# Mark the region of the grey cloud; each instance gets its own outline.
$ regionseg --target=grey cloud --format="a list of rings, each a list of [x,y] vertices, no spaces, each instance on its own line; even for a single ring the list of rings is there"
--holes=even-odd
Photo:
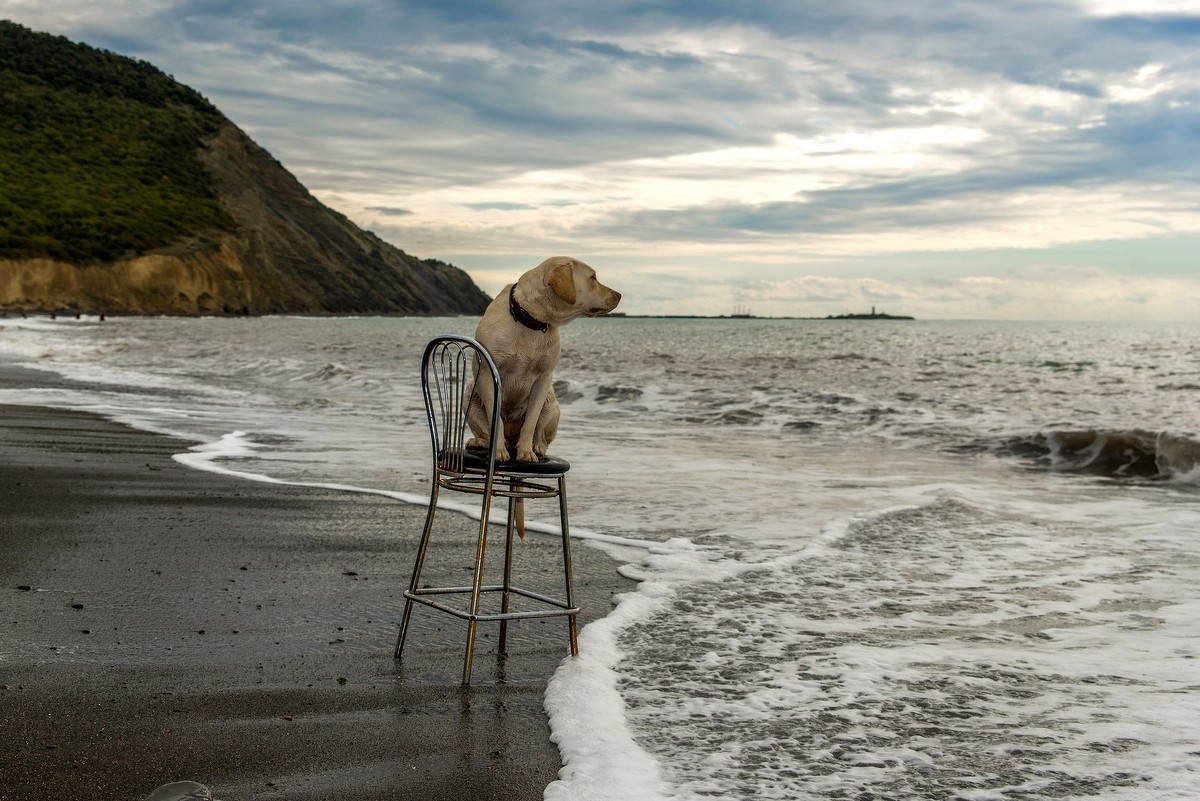
[[[522,203],[502,202],[482,202],[467,204],[469,208],[476,210],[499,210],[503,211],[522,210],[527,210],[535,208],[534,206]]]
[[[919,109],[937,90],[973,91],[1003,79],[1068,92],[1099,103],[1106,78],[1155,61],[1192,75],[1200,16],[1172,15],[1089,18],[1067,3],[916,0],[897,5],[869,1],[729,3],[725,0],[613,2],[486,2],[479,0],[331,3],[308,0],[191,0],[170,5],[142,20],[114,20],[102,29],[72,31],[75,37],[152,61],[207,95],[310,182],[392,190],[478,184],[530,169],[560,168],[766,143],[779,133],[806,136],[826,125],[863,132],[934,123],[978,125],[1013,144],[1004,156],[968,147],[959,152],[985,164],[950,177],[880,180],[862,174],[856,188],[810,193],[791,201],[672,210],[632,210],[608,223],[607,230],[654,237],[712,240],[754,235],[867,230],[978,219],[979,205],[932,209],[933,200],[980,198],[1022,187],[1099,185],[1118,180],[1196,181],[1200,97],[1172,95],[1136,105],[1106,107],[1106,125],[1081,131],[1064,119],[1062,132],[1051,136],[1028,131],[1060,112],[1028,110],[1029,119],[964,118],[955,111]],[[648,43],[682,32],[704,34],[742,28],[788,49],[784,51],[698,55]]]
[[[680,209],[642,210],[614,215],[603,227],[603,232],[613,236],[691,241],[749,241],[761,235],[827,234],[857,232],[863,233],[922,228],[1001,219],[1007,212],[987,202],[948,204],[931,202],[949,199],[984,201],[989,197],[1021,186],[1057,185],[1061,182],[1052,175],[1024,176],[997,171],[985,173],[878,183],[858,188],[808,192],[796,200],[756,204],[733,203]]]
[[[1167,42],[1187,47],[1195,47],[1200,40],[1200,14],[1161,13],[1141,15],[1126,14],[1109,18],[1096,23],[1096,27],[1119,37],[1142,40],[1157,46]]]

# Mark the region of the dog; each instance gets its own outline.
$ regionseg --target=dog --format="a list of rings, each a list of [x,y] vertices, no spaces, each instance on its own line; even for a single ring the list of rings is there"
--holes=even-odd
[[[521,275],[515,283],[505,287],[486,309],[477,326],[474,338],[489,351],[499,370],[503,395],[500,400],[503,441],[496,443],[496,461],[540,462],[558,429],[560,411],[553,387],[553,372],[560,356],[560,327],[582,316],[595,317],[612,311],[622,298],[620,293],[598,282],[595,270],[575,258],[554,256]],[[469,448],[487,448],[495,393],[489,372],[477,369],[468,412],[468,423],[474,436],[467,444]]]

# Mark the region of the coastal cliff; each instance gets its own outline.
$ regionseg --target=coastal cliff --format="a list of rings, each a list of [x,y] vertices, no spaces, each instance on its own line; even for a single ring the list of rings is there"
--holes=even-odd
[[[355,313],[445,315],[481,313],[490,300],[464,272],[440,261],[418,259],[381,240],[315,199],[289,171],[197,93],[148,64],[0,21],[0,107],[7,122],[0,134],[0,309],[146,314]]]

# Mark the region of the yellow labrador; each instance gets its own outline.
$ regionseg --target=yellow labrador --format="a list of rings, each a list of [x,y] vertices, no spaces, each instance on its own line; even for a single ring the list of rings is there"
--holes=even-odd
[[[619,292],[600,284],[592,267],[570,257],[552,257],[522,275],[515,284],[507,286],[483,313],[474,337],[490,352],[498,367],[502,384],[501,415],[504,437],[496,446],[497,460],[539,461],[556,435],[560,412],[552,384],[553,371],[560,357],[559,327],[581,316],[597,316],[613,310],[622,298]],[[476,372],[486,379],[477,381],[469,408],[468,421],[475,436],[467,446],[488,448],[488,432],[495,392],[487,372]]]

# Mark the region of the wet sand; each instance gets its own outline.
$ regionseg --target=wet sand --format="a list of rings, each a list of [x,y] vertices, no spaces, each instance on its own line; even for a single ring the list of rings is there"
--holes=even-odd
[[[135,430],[86,414],[22,406],[0,406],[0,733],[0,801],[77,798],[141,800],[161,785],[185,779],[206,784],[218,800],[538,799],[561,765],[541,706],[546,681],[567,652],[565,620],[523,621],[511,630],[508,656],[496,654],[494,630],[482,626],[472,687],[459,686],[465,623],[418,606],[404,663],[393,661],[392,650],[423,509],[374,496],[256,483],[193,470],[170,459],[192,444]],[[576,583],[585,622],[609,612],[612,594],[631,589],[608,558],[590,547],[575,548]],[[458,540],[442,576],[469,575],[472,520],[447,513],[438,518]],[[531,535],[526,551],[553,558],[555,540]],[[0,385],[24,384],[36,372],[4,368]]]

